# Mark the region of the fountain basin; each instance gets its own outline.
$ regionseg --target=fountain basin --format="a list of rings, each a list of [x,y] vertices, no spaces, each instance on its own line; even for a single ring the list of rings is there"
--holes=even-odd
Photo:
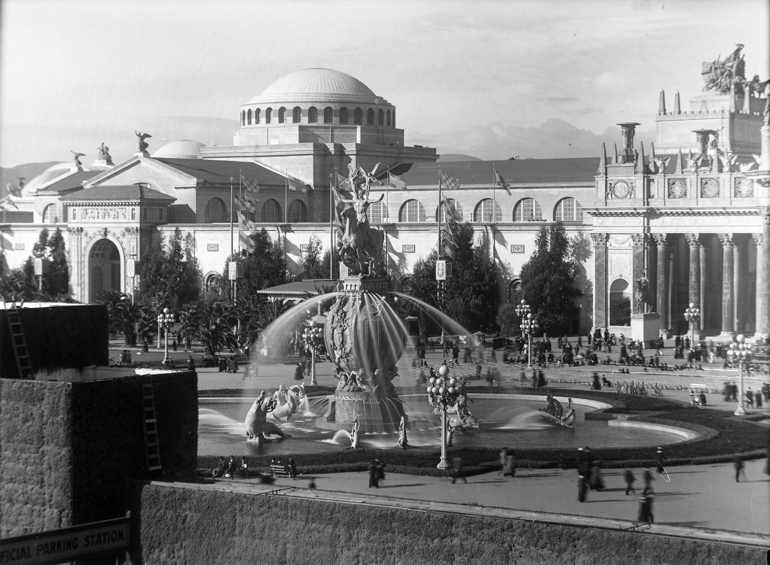
[[[346,391],[335,393],[325,414],[316,420],[316,426],[321,429],[332,430],[349,429],[357,418],[361,426],[360,430],[364,433],[393,432],[398,430],[401,417],[406,417],[402,401],[394,391],[381,394],[375,394],[367,392],[350,392]]]

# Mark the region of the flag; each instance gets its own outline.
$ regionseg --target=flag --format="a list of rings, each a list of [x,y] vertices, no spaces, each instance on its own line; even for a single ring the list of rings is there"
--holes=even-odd
[[[443,182],[445,189],[460,189],[460,184],[458,180],[448,176],[447,174],[439,170],[440,178]]]
[[[401,190],[407,190],[407,183],[400,178],[394,174],[388,173],[388,185]]]
[[[295,191],[299,190],[304,193],[307,193],[307,189],[305,184],[295,179],[291,178],[287,176],[287,181],[289,190]]]
[[[495,178],[495,182],[500,184],[506,191],[508,195],[511,195],[511,192],[506,182],[505,181],[497,171],[493,167],[493,170]]]
[[[239,238],[241,247],[249,253],[254,253],[254,242],[249,236],[256,231],[256,225],[245,216],[241,210],[238,210]]]
[[[444,196],[442,199],[442,204],[445,210],[445,216],[448,221],[456,222],[460,222],[461,220],[456,208],[454,201],[449,199]]]
[[[256,214],[257,210],[255,205],[252,200],[246,198],[242,199],[235,195],[233,198],[237,210],[242,211],[248,211]]]
[[[259,202],[257,195],[260,191],[260,187],[257,181],[253,181],[241,175],[242,184],[246,192],[246,199],[249,199],[253,202]]]
[[[340,237],[343,235],[343,223],[342,218],[340,214],[340,206],[343,204],[341,196],[338,191],[335,187],[331,187],[332,194],[334,202],[333,207],[333,223],[336,231]]]

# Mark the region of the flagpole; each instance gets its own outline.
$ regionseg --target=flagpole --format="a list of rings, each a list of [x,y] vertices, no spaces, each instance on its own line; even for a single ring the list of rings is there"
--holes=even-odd
[[[388,171],[388,176],[386,188],[386,213],[385,217],[389,220],[389,194],[390,179],[391,175]],[[389,221],[388,222],[385,223],[389,223]]]
[[[492,219],[492,223],[494,224],[496,220],[496,182],[494,165],[495,165],[493,162],[493,200]]]
[[[234,251],[234,240],[233,236],[234,232],[233,219],[233,207],[234,203],[233,198],[233,186],[232,182],[233,180],[231,176],[230,181],[230,243],[231,251],[230,256],[231,258]]]
[[[438,194],[439,198],[438,215],[438,259],[442,259],[441,233],[441,221],[442,199],[442,181],[440,167],[439,168],[439,189]]]
[[[286,169],[285,170],[286,183],[285,186],[285,196],[284,219],[284,223],[288,225],[288,188],[289,184],[288,173]]]
[[[330,214],[329,218],[330,236],[330,268],[329,275],[330,280],[333,280],[333,260],[334,238],[333,218],[334,212],[333,196],[334,184],[336,181],[336,166],[332,177],[330,174],[330,193],[329,198]]]
[[[239,170],[239,201],[243,203],[242,188],[242,174],[240,168]],[[240,228],[240,224],[239,227],[239,257],[241,253],[241,243]]]

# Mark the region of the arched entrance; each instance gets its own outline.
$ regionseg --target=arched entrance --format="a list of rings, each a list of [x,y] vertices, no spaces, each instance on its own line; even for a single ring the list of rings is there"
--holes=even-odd
[[[89,302],[96,302],[105,290],[122,291],[122,266],[120,253],[116,245],[108,239],[100,239],[91,248],[88,261],[89,283]]]
[[[621,279],[617,279],[610,285],[609,310],[610,325],[615,326],[629,326],[631,315],[631,289],[628,281]]]

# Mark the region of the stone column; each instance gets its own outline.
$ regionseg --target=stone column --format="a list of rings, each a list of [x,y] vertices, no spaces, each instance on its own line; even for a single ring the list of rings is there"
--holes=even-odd
[[[763,225],[763,234],[752,234],[757,246],[756,292],[756,323],[755,336],[760,337],[764,337],[770,334],[770,330],[768,316],[768,304],[770,304],[770,290],[768,287],[769,278],[767,253],[768,243],[770,240],[765,233],[765,225]]]
[[[632,314],[644,313],[644,307],[640,309],[639,304],[636,298],[636,282],[643,274],[646,268],[644,257],[646,234],[632,234],[633,248],[632,271],[632,306],[631,310]]]
[[[735,331],[734,302],[734,254],[733,256],[734,243],[732,234],[720,234],[720,238],[723,248],[722,281],[722,312],[721,335],[723,338],[730,334],[731,338]]]
[[[594,327],[604,328],[609,326],[608,313],[607,263],[607,233],[591,233],[591,237],[594,243],[594,261],[595,265],[594,282],[595,289],[594,294]]]
[[[735,331],[739,333],[743,333],[745,324],[745,306],[743,302],[745,299],[744,292],[745,294],[745,282],[741,276],[743,268],[745,239],[743,238],[736,240],[733,234],[734,247],[733,254],[733,295],[734,309]]]
[[[686,237],[689,247],[689,302],[700,308],[700,250],[701,244],[699,238],[699,234],[687,234]],[[701,317],[697,325],[695,325],[695,329],[699,331],[703,314],[701,309]]]
[[[700,276],[699,285],[700,283],[699,297],[700,301],[699,306],[701,313],[698,329],[701,333],[706,326],[706,310],[708,305],[709,312],[711,309],[711,305],[707,303],[706,299],[707,295],[706,290],[707,273],[709,272],[707,269],[707,247],[702,240],[699,250],[699,270]]]
[[[656,291],[656,304],[657,312],[660,316],[660,327],[662,331],[668,330],[670,323],[668,313],[668,279],[666,271],[668,254],[667,245],[667,234],[654,234],[653,236],[657,245],[657,268]]]

